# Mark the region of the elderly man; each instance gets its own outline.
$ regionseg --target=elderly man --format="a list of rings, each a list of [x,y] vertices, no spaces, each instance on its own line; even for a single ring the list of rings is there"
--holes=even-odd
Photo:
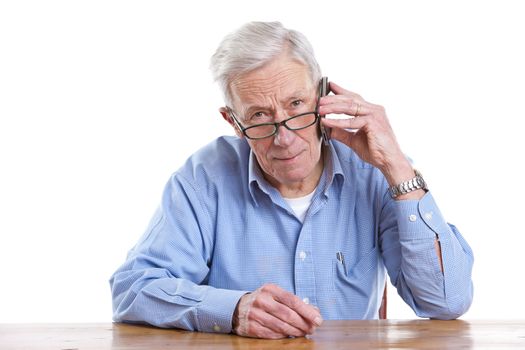
[[[333,94],[322,97],[318,89],[321,74],[310,44],[302,34],[285,28],[279,23],[254,22],[245,25],[224,39],[212,58],[211,68],[224,93],[226,106],[220,109],[221,116],[233,127],[237,137],[221,137],[197,152],[171,177],[164,191],[161,204],[143,237],[130,252],[126,261],[111,278],[115,321],[149,324],[208,332],[233,332],[243,336],[277,338],[310,334],[326,319],[376,319],[387,274],[403,300],[422,318],[455,319],[469,309],[472,299],[471,271],[473,260],[471,249],[454,226],[446,223],[419,172],[415,171],[401,150],[382,107],[368,102],[359,95],[330,82],[329,88]],[[332,140],[323,143],[320,126],[331,129]],[[326,114],[345,114],[345,119],[320,118]]]

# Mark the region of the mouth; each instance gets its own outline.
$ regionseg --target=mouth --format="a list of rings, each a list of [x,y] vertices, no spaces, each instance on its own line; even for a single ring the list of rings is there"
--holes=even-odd
[[[274,157],[275,160],[283,162],[292,162],[298,158],[302,152],[301,152],[297,154],[292,156],[288,156]]]

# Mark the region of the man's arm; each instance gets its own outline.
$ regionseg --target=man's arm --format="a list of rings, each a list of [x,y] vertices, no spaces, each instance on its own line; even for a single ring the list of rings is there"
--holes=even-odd
[[[389,185],[390,186],[395,186],[405,181],[412,179],[416,175],[414,171],[412,166],[406,157],[402,154],[400,154],[401,157],[392,163],[396,165],[390,169],[393,169],[385,174],[389,177],[385,177]],[[407,200],[420,200],[425,195],[426,191],[423,189],[420,189],[396,196],[396,201]],[[436,238],[434,242],[434,246],[439,262],[442,273],[443,271],[443,263],[442,258],[441,247],[438,234],[436,232]]]
[[[162,327],[173,327],[196,331],[228,333],[232,331],[243,336],[266,338],[280,338],[310,334],[323,322],[319,310],[305,303],[296,296],[275,285],[265,285],[252,292],[221,289],[205,285],[209,271],[207,262],[213,260],[213,227],[207,210],[201,207],[206,201],[198,196],[202,191],[196,190],[191,183],[179,175],[173,177],[165,189],[162,204],[142,239],[130,253],[125,263],[115,272],[110,281],[113,299],[114,321],[144,323]]]
[[[130,260],[115,273],[111,280],[114,313],[113,317],[116,322],[144,323],[167,328],[172,327],[205,332],[231,332],[231,322],[233,311],[239,299],[246,292],[213,288],[205,285],[198,285],[186,279],[176,278],[170,274],[168,270],[161,268],[134,268],[135,262]]]
[[[421,200],[413,200],[395,201],[388,198],[382,212],[380,228],[380,243],[383,259],[391,280],[404,300],[414,311],[418,316],[439,319],[454,319],[466,312],[471,304],[473,289],[471,279],[473,257],[471,249],[455,227],[446,223],[429,191]]]
[[[247,291],[238,291],[219,289],[204,285],[200,285],[208,275],[209,269],[207,263],[210,259],[212,249],[211,224],[196,192],[192,190],[191,185],[181,177],[173,176],[165,189],[161,205],[140,242],[130,252],[126,262],[115,272],[110,281],[115,321],[145,323],[161,327],[172,327],[209,332],[230,332],[233,312],[240,298]]]
[[[447,225],[430,193],[426,193],[422,190],[417,190],[392,199],[387,193],[380,223],[380,242],[385,263],[392,281],[405,301],[421,316],[435,318],[456,318],[467,310],[472,300],[471,272],[473,260],[471,249],[454,227]],[[319,114],[346,114],[354,118],[333,120],[324,118],[321,123],[332,128],[332,137],[353,149],[360,158],[378,168],[384,176],[389,186],[394,186],[414,177],[414,170],[402,152],[387,118],[383,107],[369,103],[357,94],[346,90],[331,82],[330,87],[335,94],[324,97],[320,100]]]

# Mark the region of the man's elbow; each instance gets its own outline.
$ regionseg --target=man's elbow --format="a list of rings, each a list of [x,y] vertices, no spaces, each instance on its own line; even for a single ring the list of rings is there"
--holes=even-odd
[[[425,312],[418,313],[418,316],[426,318],[441,320],[453,320],[458,318],[465,314],[469,309],[472,303],[472,294],[471,292],[456,298],[447,298],[445,305],[437,305],[424,311]]]
[[[449,305],[448,309],[448,313],[442,318],[440,319],[448,319],[446,320],[456,319],[463,315],[468,311],[470,307],[472,302],[472,298],[470,297],[457,302],[451,303]]]
[[[122,283],[117,280],[113,276],[110,281],[111,296],[112,306],[112,317],[113,321],[118,322],[124,322],[129,321],[129,316],[130,310],[137,295],[131,291],[129,287],[124,287]]]

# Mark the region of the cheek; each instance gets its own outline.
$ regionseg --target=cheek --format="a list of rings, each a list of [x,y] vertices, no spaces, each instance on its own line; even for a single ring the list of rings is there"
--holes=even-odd
[[[260,140],[258,141],[250,141],[250,145],[257,158],[260,162],[269,163],[268,158],[269,152],[271,145],[271,139],[269,143],[267,140]]]
[[[317,129],[309,133],[303,137],[304,142],[308,145],[309,150],[311,154],[318,154],[316,153],[320,151],[321,144],[322,146],[322,141],[319,134]]]

